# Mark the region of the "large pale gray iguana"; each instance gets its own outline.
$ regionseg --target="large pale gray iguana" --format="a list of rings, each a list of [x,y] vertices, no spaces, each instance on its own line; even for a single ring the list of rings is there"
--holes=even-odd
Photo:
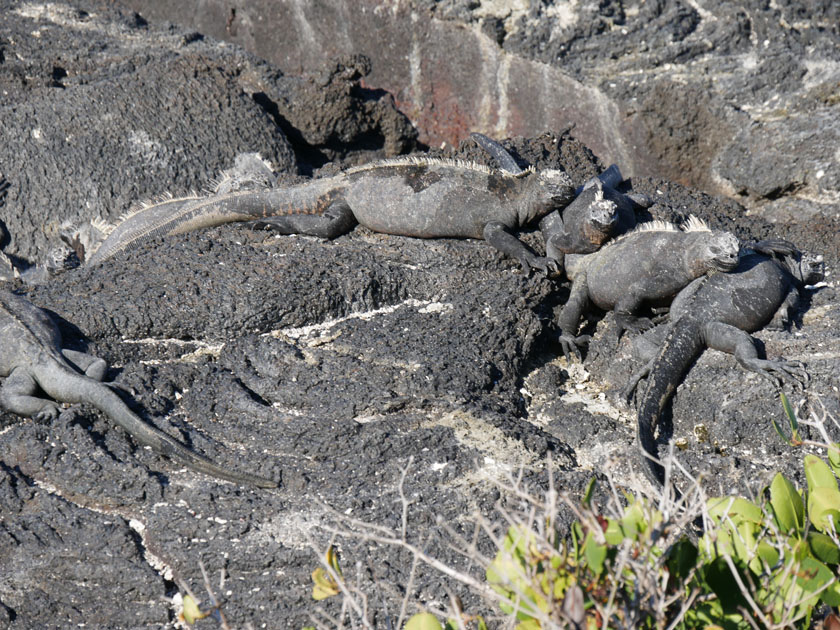
[[[482,238],[503,252],[518,259],[525,269],[535,268],[547,272],[555,268],[552,260],[537,255],[510,231],[526,225],[567,204],[574,198],[575,189],[567,175],[560,170],[524,171],[516,174],[463,161],[410,156],[380,161],[348,169],[333,176],[310,180],[300,184],[270,188],[254,186],[231,186],[229,178],[211,195],[164,200],[139,208],[121,221],[87,259],[88,264],[94,265],[153,237],[175,234],[231,222],[251,221],[253,226],[288,234],[295,233],[334,238],[350,230],[358,223],[376,232],[424,238],[442,237]],[[243,165],[249,158],[253,171],[254,154],[244,154]]]
[[[803,384],[808,380],[804,365],[797,361],[759,359],[755,343],[749,333],[765,327],[779,329],[787,327],[799,306],[800,288],[818,282],[824,278],[824,265],[821,257],[800,254],[791,246],[786,252],[782,240],[757,243],[753,252],[746,253],[734,270],[697,279],[680,292],[671,305],[668,324],[650,333],[664,334],[664,342],[646,347],[639,343],[638,349],[653,358],[631,378],[624,394],[629,400],[641,379],[648,377],[638,408],[638,437],[645,459],[645,472],[654,483],[663,484],[664,471],[657,458],[657,449],[654,434],[662,412],[690,366],[706,347],[733,354],[742,367],[766,377],[778,387],[783,379]],[[771,247],[762,247],[769,242]]]
[[[614,310],[618,337],[625,330],[639,331],[652,326],[651,319],[635,315],[643,305],[664,306],[684,287],[696,278],[711,271],[729,271],[737,265],[740,246],[738,239],[730,233],[710,230],[706,224],[691,216],[681,227],[658,221],[644,223],[632,231],[608,243],[596,252],[586,255],[567,256],[567,273],[572,281],[570,296],[559,317],[560,343],[567,360],[573,351],[580,358],[580,346],[588,340],[588,336],[577,336],[577,330],[581,317],[591,304],[605,310]]]
[[[91,404],[127,431],[140,443],[194,470],[239,484],[270,488],[278,486],[275,481],[247,473],[241,473],[225,468],[194,452],[162,431],[142,420],[129,409],[119,396],[101,381],[107,367],[103,360],[88,354],[61,348],[61,338],[57,326],[44,311],[22,298],[7,291],[0,291],[0,377],[6,377],[0,389],[0,405],[13,413],[42,420],[54,419],[59,413],[56,401]],[[37,396],[41,391],[54,400]]]

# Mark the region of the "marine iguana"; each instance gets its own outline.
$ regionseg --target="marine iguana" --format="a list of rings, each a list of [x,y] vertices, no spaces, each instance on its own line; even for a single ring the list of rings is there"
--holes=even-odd
[[[636,225],[636,209],[649,207],[652,203],[646,196],[638,195],[632,198],[603,183],[599,176],[589,181],[574,200],[560,212],[552,213],[540,221],[540,229],[546,237],[546,255],[563,265],[566,254],[587,254],[595,252],[609,240],[631,231]]]
[[[656,221],[644,223],[631,232],[619,237],[592,254],[567,256],[567,272],[572,282],[571,293],[559,317],[560,341],[563,352],[568,361],[572,351],[580,358],[580,347],[589,337],[575,335],[581,317],[591,302],[601,309],[614,310],[618,337],[626,330],[640,331],[652,325],[651,319],[633,315],[645,303],[655,306],[665,304],[692,280],[710,271],[729,271],[737,265],[740,246],[738,239],[729,232],[713,231],[702,221],[692,216],[679,228],[671,223]]]
[[[129,433],[139,442],[193,470],[236,483],[266,488],[277,487],[277,482],[251,474],[236,472],[221,466],[194,452],[159,429],[144,422],[130,410],[118,395],[102,382],[106,369],[105,361],[100,358],[81,352],[61,348],[61,337],[58,328],[46,313],[23,298],[8,291],[0,291],[0,375],[7,378],[0,388],[0,406],[16,414],[41,420],[50,420],[58,417],[59,409],[56,402],[35,395],[41,391],[57,401],[72,403],[88,403],[100,410]]]
[[[668,324],[658,329],[667,333],[656,355],[643,368],[633,375],[623,394],[629,400],[641,379],[647,376],[647,383],[639,404],[638,419],[638,438],[645,455],[645,473],[656,484],[664,484],[664,470],[658,462],[654,435],[661,413],[691,365],[706,347],[733,354],[743,368],[766,377],[778,387],[783,379],[797,381],[804,385],[808,377],[803,364],[797,361],[759,359],[754,339],[748,334],[764,327],[780,329],[787,327],[799,305],[800,290],[804,285],[817,283],[825,277],[822,256],[798,255],[795,249],[772,258],[772,252],[782,252],[782,247],[765,249],[760,241],[753,251],[742,256],[736,268],[725,274],[716,274],[696,279],[679,293],[671,305]]]
[[[533,268],[546,272],[555,267],[553,260],[537,256],[510,231],[533,222],[574,199],[574,188],[569,177],[560,170],[528,170],[515,174],[464,161],[409,156],[379,161],[346,170],[336,175],[289,186],[257,190],[218,190],[210,196],[195,195],[177,199],[168,199],[140,208],[127,217],[112,231],[88,260],[88,265],[94,265],[155,236],[175,234],[231,222],[251,221],[254,227],[289,234],[306,234],[331,239],[349,231],[358,223],[376,232],[424,238],[444,237],[483,238],[499,250],[518,259],[526,270]]]
[[[637,193],[623,194],[615,190],[623,181],[618,165],[613,164],[602,173],[586,182],[576,190],[576,198],[566,207],[551,212],[540,220],[539,226],[546,243],[546,256],[558,261],[558,267],[563,268],[565,254],[587,254],[596,251],[608,240],[632,230],[636,223],[635,210],[652,206],[652,200],[646,195]],[[482,134],[475,132],[470,135],[477,144],[493,157],[502,169],[513,174],[523,172],[515,160],[502,145]]]

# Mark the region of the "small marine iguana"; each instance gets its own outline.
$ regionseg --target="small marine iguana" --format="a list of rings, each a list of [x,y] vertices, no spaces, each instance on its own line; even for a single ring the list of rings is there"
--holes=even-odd
[[[35,396],[40,390],[55,400],[70,403],[88,403],[100,410],[129,433],[140,443],[152,447],[155,451],[199,472],[240,484],[268,488],[278,487],[275,481],[247,473],[239,473],[223,467],[196,453],[157,428],[144,422],[127,407],[120,397],[101,381],[105,374],[106,365],[104,360],[85,353],[61,348],[61,337],[58,328],[46,313],[23,298],[7,291],[0,291],[0,375],[7,378],[0,388],[0,405],[12,413],[41,420],[51,420],[58,416],[59,410],[55,401]]]
[[[623,181],[618,165],[613,164],[601,174],[589,180],[577,189],[575,199],[567,206],[549,213],[540,220],[539,226],[546,243],[546,256],[557,261],[559,267],[563,267],[565,254],[587,254],[596,251],[608,240],[632,230],[636,223],[635,210],[652,206],[652,201],[644,194],[633,193],[625,195],[615,190]],[[513,174],[523,172],[516,161],[501,144],[480,133],[472,133],[471,138],[482,148],[493,157],[502,169]]]
[[[572,282],[571,293],[559,317],[560,343],[567,361],[572,351],[580,358],[579,346],[588,340],[588,336],[575,336],[581,316],[591,303],[602,309],[614,311],[618,337],[626,330],[640,331],[653,325],[650,319],[634,315],[644,302],[654,306],[667,304],[673,296],[694,279],[710,271],[729,271],[737,265],[740,246],[738,239],[730,233],[710,230],[706,224],[692,216],[679,228],[671,223],[656,221],[644,223],[631,232],[619,237],[592,254],[567,257],[567,272]]]
[[[791,320],[791,313],[798,310],[801,287],[818,282],[824,278],[824,265],[821,257],[799,254],[792,246],[788,252],[772,258],[772,252],[784,252],[783,241],[772,240],[770,249],[763,247],[768,241],[753,245],[754,251],[743,256],[734,270],[697,279],[682,290],[672,303],[668,323],[659,329],[666,334],[657,353],[642,369],[632,376],[623,394],[627,399],[631,397],[641,379],[647,376],[647,383],[639,404],[638,419],[638,438],[645,455],[645,472],[653,483],[664,484],[664,470],[658,462],[654,435],[661,413],[691,365],[706,347],[733,354],[742,367],[766,377],[778,387],[783,379],[805,383],[808,377],[803,364],[798,361],[760,359],[751,333],[765,327],[779,329],[787,327]]]
[[[140,208],[121,222],[88,259],[88,265],[94,265],[155,236],[175,234],[231,222],[251,221],[257,229],[270,229],[286,234],[306,234],[331,239],[349,231],[358,223],[376,232],[424,238],[446,237],[483,238],[499,250],[518,259],[526,270],[534,268],[547,272],[555,266],[552,260],[538,256],[510,232],[524,226],[569,203],[574,198],[574,188],[569,177],[560,170],[525,171],[515,174],[463,161],[410,156],[380,161],[348,169],[334,176],[316,179],[296,185],[258,190],[217,190],[216,194],[165,200]]]
[[[603,174],[589,181],[571,204],[559,212],[551,214],[541,220],[540,229],[546,237],[546,255],[563,263],[567,254],[587,254],[595,252],[609,240],[631,231],[636,225],[636,209],[650,207],[651,201],[644,195],[626,196],[601,181],[603,175],[614,169],[620,183],[622,176],[614,164]]]

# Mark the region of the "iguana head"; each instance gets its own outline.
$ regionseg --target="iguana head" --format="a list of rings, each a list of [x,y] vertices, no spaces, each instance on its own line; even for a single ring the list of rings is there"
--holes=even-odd
[[[730,271],[736,267],[739,261],[740,243],[739,239],[729,232],[717,231],[711,231],[703,242],[703,247],[702,258],[708,269],[725,272]]]
[[[579,199],[591,198],[586,211],[586,215],[583,219],[583,229],[586,236],[592,243],[599,246],[611,236],[615,227],[619,220],[618,206],[615,202],[604,198],[603,184],[597,179],[594,184],[580,194]]]
[[[544,188],[548,196],[559,207],[564,206],[571,202],[574,197],[574,187],[569,176],[563,171],[555,169],[548,169],[538,171],[539,182]]]
[[[822,256],[813,254],[804,251],[798,258],[793,256],[786,258],[787,266],[794,277],[801,281],[803,285],[812,285],[822,281],[825,277],[825,264]]]

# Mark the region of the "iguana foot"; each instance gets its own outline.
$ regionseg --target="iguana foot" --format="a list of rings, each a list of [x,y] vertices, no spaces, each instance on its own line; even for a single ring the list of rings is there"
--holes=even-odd
[[[535,269],[541,272],[546,276],[560,273],[560,265],[556,258],[535,256],[527,258],[520,258],[520,262],[522,266],[523,271],[526,275],[530,275],[531,271]]]
[[[781,388],[784,382],[787,381],[799,386],[805,387],[810,379],[803,362],[797,361],[790,361],[781,359],[777,360],[765,360],[754,358],[743,360],[742,363],[743,367],[760,375],[771,381],[777,388]]]
[[[357,222],[350,208],[342,202],[337,202],[326,209],[323,213],[318,215],[309,214],[270,216],[247,223],[255,230],[269,230],[285,234],[301,234],[319,237],[331,240],[348,232],[355,226]]]
[[[587,344],[592,337],[589,335],[574,336],[562,333],[559,335],[559,341],[562,350],[567,362],[571,362],[571,358],[572,352],[580,360],[582,360],[582,356],[580,348]]]
[[[632,374],[627,384],[621,391],[621,399],[629,406],[631,405],[633,397],[641,380],[649,375],[655,362],[654,358],[638,371]]]
[[[771,238],[758,241],[749,241],[744,243],[743,247],[768,256],[779,256],[783,257],[800,256],[801,254],[800,250],[791,242],[780,238]]]
[[[42,408],[34,415],[35,419],[42,422],[55,420],[58,416],[60,412],[58,405],[51,401],[44,401]]]
[[[617,341],[619,341],[624,331],[628,330],[634,333],[640,333],[652,327],[655,323],[647,317],[637,317],[622,313],[616,313],[615,316]]]

